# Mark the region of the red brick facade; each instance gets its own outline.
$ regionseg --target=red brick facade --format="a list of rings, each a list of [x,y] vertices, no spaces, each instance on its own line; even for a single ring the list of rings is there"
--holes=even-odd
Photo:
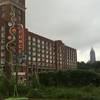
[[[38,35],[34,33],[32,33],[28,31],[25,33],[27,34],[26,45],[27,43],[26,47],[27,63],[27,64],[29,71],[31,71],[35,70],[36,67],[39,71],[47,71],[62,70],[75,69],[77,65],[76,66],[77,62],[77,54],[76,49],[66,46],[61,40],[55,41],[49,39]]]
[[[34,72],[34,70],[38,70],[39,72],[52,71],[66,70],[71,69],[75,69],[77,65],[77,54],[76,49],[67,46],[60,40],[54,41],[39,35],[30,32],[26,29],[25,28],[25,0],[1,0],[0,3],[0,42],[0,61],[1,65],[0,67],[0,71],[4,70],[5,71],[9,74],[10,72],[14,71],[15,66],[18,62],[19,64],[19,72],[20,79],[27,77],[25,76],[29,74],[30,74]],[[13,17],[15,22],[14,25],[15,29],[16,27],[16,32],[14,29],[13,32],[14,32],[16,41],[12,41],[15,43],[12,43],[8,49],[13,50],[13,49],[18,50],[19,47],[23,49],[21,49],[20,55],[18,51],[14,52],[12,50],[12,58],[13,59],[9,60],[11,57],[10,53],[7,49],[7,44],[9,41],[7,40],[11,38],[9,36],[8,38],[9,31],[13,22],[11,13],[14,13]],[[19,24],[22,24],[24,29],[23,32],[24,30],[23,38],[22,36],[19,32]],[[23,41],[19,41],[19,37],[23,39]],[[24,42],[24,43],[21,42],[25,41]],[[25,47],[23,48],[21,47]],[[22,34],[22,31],[21,32]]]

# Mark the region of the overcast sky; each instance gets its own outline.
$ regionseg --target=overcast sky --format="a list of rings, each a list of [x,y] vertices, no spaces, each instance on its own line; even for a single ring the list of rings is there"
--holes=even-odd
[[[73,47],[77,49],[78,57],[78,61],[89,61],[89,56],[91,47],[94,47],[94,49],[96,53],[96,59],[99,60],[100,60],[100,0],[25,0],[27,1],[26,6],[27,10],[26,11],[26,25],[29,30],[38,34],[49,38],[55,40],[61,40],[67,45]]]

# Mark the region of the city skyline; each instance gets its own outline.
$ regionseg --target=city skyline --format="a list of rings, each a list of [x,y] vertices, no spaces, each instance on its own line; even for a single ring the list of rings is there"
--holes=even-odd
[[[98,0],[93,0],[91,3],[91,0],[86,0],[82,1],[78,0],[74,1],[74,0],[53,0],[54,1],[46,0],[43,1],[39,0],[30,0],[30,2],[27,2],[26,5],[27,11],[26,16],[26,22],[27,28],[31,31],[43,36],[47,37],[54,40],[59,39],[63,41],[64,41],[64,43],[77,49],[78,55],[78,61],[83,61],[87,62],[89,59],[89,53],[92,45],[94,47],[96,54],[97,61],[98,60],[100,60],[100,55],[99,51],[100,45],[99,46],[100,39],[99,35],[100,29],[99,30],[100,21],[99,16],[100,16],[98,8],[99,10],[100,6],[99,8],[100,1]],[[32,16],[29,16],[30,15]]]

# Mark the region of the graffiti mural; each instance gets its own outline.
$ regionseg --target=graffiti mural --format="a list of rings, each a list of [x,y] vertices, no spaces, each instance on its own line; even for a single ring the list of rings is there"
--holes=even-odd
[[[11,17],[10,21],[8,23],[9,31],[8,29],[7,40],[8,40],[6,44],[6,48],[8,52],[7,56],[8,54],[8,62],[10,65],[10,67],[13,63],[13,51],[14,53],[16,49],[15,44],[16,38],[16,34],[17,30],[15,26],[15,20],[16,16],[15,18],[15,12],[12,6],[11,9],[11,14],[10,12]],[[12,70],[12,69],[11,68],[11,70]]]
[[[14,55],[16,59],[16,55],[18,55],[24,52],[24,28],[22,24],[17,23],[17,20],[14,9],[13,8],[12,6],[11,8],[11,15],[10,13],[11,17],[11,18],[9,22],[8,21],[9,30],[7,38],[8,41],[6,45],[6,48],[9,54],[9,63],[12,64],[17,62],[13,62],[14,58],[13,57]]]

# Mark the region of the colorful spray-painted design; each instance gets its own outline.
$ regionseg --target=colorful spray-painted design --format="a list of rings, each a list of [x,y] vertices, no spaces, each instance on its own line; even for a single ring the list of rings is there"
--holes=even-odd
[[[6,62],[11,66],[13,65],[13,51],[17,50],[16,49],[15,45],[14,45],[16,40],[16,36],[17,30],[15,26],[15,18],[16,20],[15,12],[12,6],[11,9],[11,14],[10,12],[11,18],[9,22],[8,21],[9,32],[8,30],[7,41],[8,39],[6,46],[6,48],[8,52],[7,56],[8,54],[8,60]],[[13,71],[13,68],[11,67],[11,71]]]
[[[15,8],[11,7],[11,12],[10,16],[11,14],[11,18],[9,22],[8,21],[9,30],[7,39],[8,41],[6,45],[6,48],[9,54],[8,53],[9,57],[9,62],[8,60],[9,64],[12,64],[13,66],[13,54],[17,55],[22,53],[23,51],[24,53],[24,28],[22,24],[17,23],[17,20],[14,9]]]

